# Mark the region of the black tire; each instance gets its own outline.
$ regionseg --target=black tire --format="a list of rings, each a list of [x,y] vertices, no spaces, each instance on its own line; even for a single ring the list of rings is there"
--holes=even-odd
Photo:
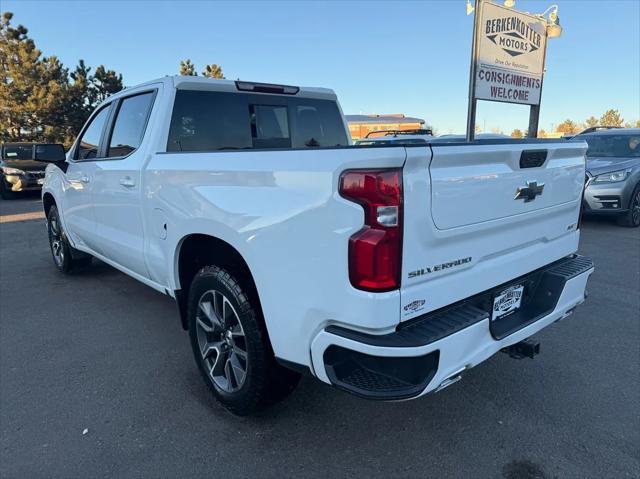
[[[86,266],[91,263],[91,256],[76,250],[70,246],[66,235],[61,224],[57,208],[54,204],[49,210],[47,217],[47,227],[49,243],[54,263],[59,271],[66,274],[77,268]]]
[[[640,183],[637,184],[632,194],[629,204],[628,211],[619,217],[618,218],[618,223],[623,226],[630,227],[640,227]]]
[[[293,391],[300,379],[300,374],[283,367],[276,362],[262,318],[260,307],[239,278],[216,266],[208,266],[201,269],[194,278],[189,291],[188,311],[189,334],[195,360],[204,380],[218,402],[234,414],[242,416],[256,412],[283,399]]]

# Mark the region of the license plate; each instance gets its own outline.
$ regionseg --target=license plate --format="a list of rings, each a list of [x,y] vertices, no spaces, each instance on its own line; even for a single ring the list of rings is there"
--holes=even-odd
[[[37,179],[37,184],[39,185],[43,185],[44,183],[44,178],[39,178],[41,179]]]
[[[494,297],[492,316],[492,321],[498,320],[513,313],[519,309],[521,304],[524,289],[524,285],[519,284],[510,287],[500,293]]]

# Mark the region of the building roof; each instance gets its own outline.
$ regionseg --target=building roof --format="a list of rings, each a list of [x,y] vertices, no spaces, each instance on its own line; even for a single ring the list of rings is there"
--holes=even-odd
[[[407,117],[403,115],[363,115],[360,114],[356,115],[344,115],[348,123],[377,123],[381,124],[396,123],[417,123],[424,124],[426,120],[414,117]]]

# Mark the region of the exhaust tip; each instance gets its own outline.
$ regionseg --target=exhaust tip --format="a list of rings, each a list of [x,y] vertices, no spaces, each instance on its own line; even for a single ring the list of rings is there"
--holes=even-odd
[[[456,383],[462,379],[462,373],[467,369],[466,365],[465,367],[457,371],[452,374],[447,378],[441,382],[439,386],[432,392],[436,393]]]

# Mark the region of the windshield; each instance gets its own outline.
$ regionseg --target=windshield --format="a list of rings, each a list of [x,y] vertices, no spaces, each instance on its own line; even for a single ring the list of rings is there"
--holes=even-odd
[[[587,135],[583,137],[588,144],[587,157],[620,157],[625,158],[640,157],[640,134],[636,135],[614,135],[609,134],[605,135]]]
[[[32,160],[33,145],[27,145],[5,144],[2,149],[2,155],[3,159],[8,160]]]

